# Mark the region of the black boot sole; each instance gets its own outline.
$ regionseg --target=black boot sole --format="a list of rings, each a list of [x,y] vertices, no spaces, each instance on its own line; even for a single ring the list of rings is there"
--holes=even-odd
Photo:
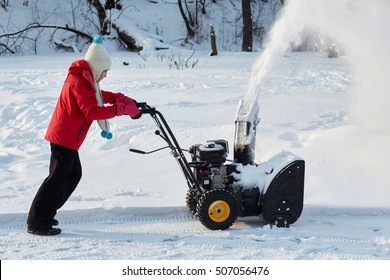
[[[28,227],[27,232],[31,234],[38,235],[47,236],[56,235],[61,233],[61,229],[59,228],[51,228],[51,227],[47,229],[36,229]]]

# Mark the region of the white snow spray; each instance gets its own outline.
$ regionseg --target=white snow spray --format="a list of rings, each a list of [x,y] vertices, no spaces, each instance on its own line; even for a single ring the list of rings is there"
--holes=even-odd
[[[389,108],[390,100],[390,22],[390,0],[380,0],[369,1],[361,0],[289,0],[283,10],[280,17],[273,27],[269,35],[269,39],[262,54],[254,65],[252,74],[248,86],[248,91],[244,98],[246,100],[257,100],[263,82],[272,67],[293,42],[299,42],[300,38],[299,33],[305,28],[315,30],[332,38],[342,46],[353,69],[355,81],[351,98],[351,120],[380,130],[390,131],[390,112]]]
[[[252,74],[248,84],[248,90],[243,100],[257,100],[261,90],[261,86],[273,66],[283,54],[290,46],[290,42],[294,42],[299,40],[298,34],[302,27],[289,4],[281,10],[281,14],[270,31],[263,51],[258,59],[255,63],[252,70]]]

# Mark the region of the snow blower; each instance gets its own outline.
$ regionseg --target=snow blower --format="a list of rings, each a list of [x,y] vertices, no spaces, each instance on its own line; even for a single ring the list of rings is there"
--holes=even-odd
[[[143,114],[150,114],[158,129],[154,132],[166,142],[168,146],[147,152],[135,149],[130,149],[131,152],[147,154],[159,151],[166,148],[170,149],[173,156],[177,161],[187,182],[188,188],[186,202],[190,212],[194,214],[205,227],[212,230],[225,230],[234,224],[238,217],[257,216],[261,217],[264,221],[272,226],[281,227],[288,227],[299,218],[303,208],[304,178],[304,171],[305,165],[304,160],[288,152],[279,153],[264,163],[258,164],[254,163],[254,154],[256,127],[259,121],[257,115],[258,107],[240,102],[235,124],[234,160],[227,160],[229,151],[228,142],[222,139],[210,140],[203,144],[194,144],[187,150],[190,155],[190,161],[185,157],[184,152],[162,114],[157,110],[146,103],[137,103]],[[253,180],[253,176],[248,176],[252,181],[245,177],[248,170],[255,171],[250,174],[256,174],[257,179]]]

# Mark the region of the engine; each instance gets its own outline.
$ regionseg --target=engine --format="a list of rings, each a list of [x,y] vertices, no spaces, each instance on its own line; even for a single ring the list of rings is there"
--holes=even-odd
[[[228,155],[228,142],[224,140],[210,140],[203,144],[197,144],[190,147],[189,151],[192,156],[192,161],[189,165],[194,168],[194,174],[200,185],[205,189],[212,189],[225,188],[234,181],[233,176],[230,175],[237,170],[234,164],[225,165],[226,159]]]

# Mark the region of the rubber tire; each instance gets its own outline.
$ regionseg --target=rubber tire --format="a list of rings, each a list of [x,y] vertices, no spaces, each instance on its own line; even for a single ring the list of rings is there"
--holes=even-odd
[[[230,192],[226,190],[222,189],[217,189],[206,192],[202,195],[197,205],[197,214],[198,218],[203,225],[207,228],[211,230],[226,230],[236,221],[238,213],[237,200],[234,195]],[[225,219],[219,222],[213,220],[210,216],[209,212],[209,208],[212,207],[213,203],[217,202],[221,201],[224,205],[228,207],[229,213]]]
[[[186,200],[186,204],[190,212],[194,215],[198,214],[197,213],[197,203],[198,201],[196,197],[196,191],[190,190],[187,191]]]

